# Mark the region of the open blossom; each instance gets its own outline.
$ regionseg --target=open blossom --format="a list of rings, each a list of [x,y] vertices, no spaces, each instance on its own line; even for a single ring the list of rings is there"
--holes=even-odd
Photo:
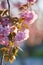
[[[10,31],[8,27],[6,27],[4,28],[1,24],[0,26],[0,44],[4,45],[8,45],[8,37],[7,36],[9,35]]]
[[[24,11],[20,13],[21,18],[24,18],[23,25],[24,23],[28,25],[34,23],[37,19],[38,18],[37,14],[33,11]]]
[[[1,25],[0,26],[0,44],[4,45],[8,45],[8,41],[7,32],[4,31],[5,28]],[[7,37],[4,36],[5,34],[6,36]],[[6,30],[7,30],[7,29],[6,28]],[[4,34],[4,32],[5,32],[5,33]]]
[[[5,26],[9,24],[9,18],[7,17],[2,17],[2,21],[1,22],[3,26]]]
[[[11,30],[9,26],[10,25],[6,26],[5,26],[3,30],[3,32],[4,36],[8,36],[10,34],[10,30]]]
[[[3,37],[2,42],[3,45],[7,46],[9,44],[9,40],[8,37]]]
[[[26,29],[23,31],[18,31],[18,32],[15,37],[15,42],[16,44],[14,45],[22,45],[19,43],[21,43],[29,38],[29,31],[30,30]]]
[[[4,38],[3,37],[3,28],[1,24],[0,26],[0,39]]]

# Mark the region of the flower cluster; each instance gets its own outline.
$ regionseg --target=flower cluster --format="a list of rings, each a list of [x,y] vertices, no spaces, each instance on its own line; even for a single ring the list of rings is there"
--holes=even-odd
[[[3,52],[3,54],[5,61],[8,61],[10,57],[10,61],[12,62],[14,57],[15,60],[15,57],[18,51],[18,49],[22,42],[28,39],[29,37],[29,25],[36,21],[37,19],[37,14],[32,10],[27,9],[30,8],[25,5],[22,5],[22,7],[24,9],[21,10],[19,15],[21,16],[19,17],[12,17],[7,14],[8,12],[7,11],[9,10],[0,11],[0,45],[3,45],[4,47],[5,48],[1,49],[0,50],[2,50]],[[28,0],[28,2],[31,2],[29,3],[34,2],[37,0]],[[21,7],[19,8],[20,10],[21,8]],[[3,51],[3,50],[4,50],[5,51]]]
[[[19,23],[17,23],[14,25],[13,26],[14,21],[13,24],[11,20],[10,22],[10,18],[6,17],[2,17],[0,23],[0,44],[7,46],[9,45],[9,41],[11,41],[15,42],[25,40],[27,38],[26,34],[29,36],[29,30],[28,29],[24,29],[24,31],[22,28],[21,32],[18,27]],[[25,32],[27,31],[28,33]],[[22,27],[22,24],[21,25]],[[17,25],[17,26],[16,27],[16,25]]]

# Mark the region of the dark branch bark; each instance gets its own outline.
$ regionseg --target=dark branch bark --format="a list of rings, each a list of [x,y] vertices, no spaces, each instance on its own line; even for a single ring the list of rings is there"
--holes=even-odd
[[[10,5],[9,0],[7,0],[8,5],[9,15],[10,17]]]

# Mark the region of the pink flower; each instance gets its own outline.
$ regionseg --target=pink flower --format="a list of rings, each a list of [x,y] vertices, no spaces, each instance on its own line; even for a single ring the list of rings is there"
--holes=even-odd
[[[1,25],[0,26],[0,43],[1,45],[5,45],[5,46],[9,44],[8,41],[9,41],[7,36],[8,36],[10,31],[8,26],[4,27]]]
[[[27,24],[28,25],[34,23],[37,19],[38,16],[37,15],[34,11],[23,11],[20,15],[22,19],[23,16],[24,20],[23,24]]]
[[[21,43],[29,38],[29,31],[30,30],[26,29],[23,31],[18,31],[18,32],[15,37],[15,45],[17,46],[22,45],[19,43]]]
[[[10,26],[8,25],[9,26],[5,26],[3,30],[3,32],[4,36],[8,36],[10,33]]]
[[[2,17],[1,25],[2,24],[4,26],[8,25],[9,23],[9,18],[7,17]]]
[[[3,37],[2,41],[3,45],[7,46],[9,43],[8,37]]]
[[[3,37],[3,28],[1,24],[0,27],[0,41]]]

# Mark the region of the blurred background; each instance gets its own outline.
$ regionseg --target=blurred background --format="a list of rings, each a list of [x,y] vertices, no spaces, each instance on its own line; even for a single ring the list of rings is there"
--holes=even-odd
[[[29,39],[23,43],[24,44],[20,47],[23,49],[23,52],[22,52],[19,50],[17,57],[17,58],[14,62],[14,63],[10,65],[12,65],[43,65],[43,0],[38,0],[38,2],[33,6],[32,7],[33,10],[36,11],[36,12],[38,16],[37,22],[36,20],[32,25],[29,25],[30,35]],[[23,4],[27,2],[26,0],[9,0],[10,4],[10,10],[11,8],[10,12],[11,10],[11,15],[13,16],[17,16],[17,18],[19,13],[18,6],[14,4],[22,3]],[[6,0],[0,0],[0,9],[8,8]],[[3,64],[5,65],[9,65],[11,64],[9,62],[6,64],[3,60]]]

